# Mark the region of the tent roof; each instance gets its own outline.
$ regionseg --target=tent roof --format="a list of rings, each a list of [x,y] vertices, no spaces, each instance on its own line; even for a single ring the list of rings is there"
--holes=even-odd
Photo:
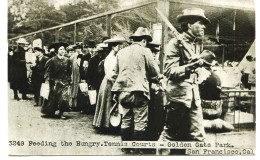
[[[245,8],[248,10],[236,9],[232,9],[235,8],[241,8],[242,0],[224,0],[226,1],[220,0],[206,0],[211,5],[200,5],[200,2],[206,3],[202,0],[194,0],[190,1],[184,0],[184,2],[187,1],[187,3],[170,3],[169,19],[176,28],[180,29],[180,24],[178,24],[176,19],[177,15],[181,14],[182,10],[186,8],[195,7],[201,8],[205,10],[205,14],[207,18],[211,21],[211,24],[207,26],[205,30],[205,34],[214,39],[215,39],[217,23],[219,23],[219,33],[220,39],[224,39],[227,41],[233,41],[234,35],[235,35],[237,41],[246,41],[252,42],[255,38],[255,12],[251,9],[255,6],[251,4],[251,0],[247,1],[243,0],[244,9]],[[226,3],[230,3],[233,1],[233,8],[225,8],[218,7],[220,4],[223,5]],[[233,33],[234,15],[236,11],[235,26],[236,29]],[[190,2],[194,2],[196,4],[190,4]],[[219,4],[215,6],[214,4]],[[175,1],[177,0],[172,0]]]

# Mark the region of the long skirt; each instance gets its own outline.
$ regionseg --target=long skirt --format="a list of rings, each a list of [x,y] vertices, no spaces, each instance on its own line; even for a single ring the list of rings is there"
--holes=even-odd
[[[44,101],[41,111],[44,114],[50,115],[54,115],[55,113],[55,111],[60,110],[62,112],[64,112],[69,105],[69,86],[67,85],[63,85],[58,83],[55,88],[56,89],[51,90],[49,94],[49,99]]]
[[[112,82],[106,79],[108,78],[104,77],[99,90],[98,96],[95,113],[94,117],[93,124],[96,128],[109,128],[110,124],[109,120],[110,116],[110,111],[112,107],[112,91],[111,93],[112,86]]]

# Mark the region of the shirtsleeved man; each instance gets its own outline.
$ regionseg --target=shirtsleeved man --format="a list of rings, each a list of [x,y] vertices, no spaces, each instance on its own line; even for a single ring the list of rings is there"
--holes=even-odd
[[[160,138],[163,141],[203,141],[205,137],[205,133],[203,125],[203,121],[200,96],[197,79],[196,69],[203,65],[203,60],[198,58],[202,51],[201,39],[203,38],[205,26],[210,23],[204,14],[204,10],[197,8],[191,8],[187,9],[184,9],[182,14],[177,17],[177,21],[181,24],[181,28],[183,32],[181,35],[182,39],[181,43],[175,38],[170,40],[166,47],[165,54],[164,74],[167,78],[166,94],[168,102],[166,108],[167,109],[165,126]],[[156,154],[173,154],[171,150],[164,151],[160,150]]]
[[[145,134],[146,129],[148,120],[148,102],[150,98],[149,81],[150,77],[155,77],[159,75],[159,68],[154,59],[152,53],[149,49],[145,47],[147,43],[152,41],[152,38],[146,28],[139,27],[135,33],[129,39],[133,39],[133,43],[129,46],[119,51],[117,55],[117,61],[115,66],[113,79],[116,79],[111,91],[118,93],[118,100],[124,111],[122,119],[121,130],[121,136],[123,141],[140,140],[145,140],[146,135]]]

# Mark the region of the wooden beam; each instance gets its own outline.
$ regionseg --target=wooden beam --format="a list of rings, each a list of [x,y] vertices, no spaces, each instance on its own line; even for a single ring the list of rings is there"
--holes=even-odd
[[[161,48],[159,57],[160,65],[160,72],[163,73],[163,66],[164,52],[166,44],[168,39],[168,35],[167,31],[168,27],[166,25],[163,21],[161,21],[162,25],[162,31]],[[168,19],[169,17],[169,1],[167,0],[159,0],[157,3],[157,7]],[[161,19],[160,17],[157,19]],[[158,14],[157,16],[159,16]]]
[[[55,42],[56,44],[59,40],[59,30],[57,29],[55,29]]]
[[[223,44],[222,53],[222,66],[224,69],[224,62],[225,50],[225,46]]]
[[[74,46],[76,44],[77,36],[77,23],[75,23],[74,26]]]
[[[145,2],[139,3],[134,5],[121,8],[115,10],[111,10],[103,13],[94,15],[92,16],[77,20],[67,23],[56,26],[41,30],[27,34],[19,36],[9,39],[10,40],[17,39],[23,37],[27,37],[27,36],[41,32],[43,32],[60,28],[67,26],[73,25],[74,24],[96,19],[98,18],[105,17],[107,15],[109,15],[123,12],[134,9],[146,6],[151,4],[156,3],[156,0],[150,0]]]
[[[106,28],[107,36],[110,37],[111,37],[111,15],[106,15]]]
[[[219,8],[235,9],[251,11],[255,11],[254,4],[252,1],[252,5],[245,5],[245,1],[244,1],[238,5],[236,4],[238,3],[232,3],[232,1],[225,1],[229,3],[223,3],[219,1],[215,1],[214,3],[209,1],[205,1],[191,0],[170,0],[170,3],[177,3],[193,5],[202,6],[212,7]]]

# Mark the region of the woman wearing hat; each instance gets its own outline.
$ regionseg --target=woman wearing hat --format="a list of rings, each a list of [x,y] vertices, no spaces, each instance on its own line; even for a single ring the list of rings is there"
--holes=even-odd
[[[59,42],[60,43],[55,43],[54,47],[57,54],[57,55],[49,60],[46,65],[45,82],[45,83],[49,84],[50,88],[49,98],[48,101],[44,102],[42,109],[42,113],[46,115],[52,116],[56,115],[60,118],[62,119],[66,119],[66,118],[63,114],[64,110],[65,112],[65,107],[68,107],[69,96],[68,93],[69,88],[68,87],[71,82],[71,65],[69,59],[66,57],[64,55],[66,51],[65,49],[68,45],[67,43]]]
[[[95,114],[93,122],[93,124],[96,128],[103,129],[108,129],[110,126],[110,120],[109,122],[110,115],[110,111],[112,107],[112,94],[111,90],[112,86],[112,82],[110,78],[112,73],[113,67],[115,65],[116,61],[116,55],[118,52],[122,47],[123,42],[127,42],[126,41],[123,37],[119,37],[117,36],[110,39],[104,41],[104,43],[107,43],[108,45],[109,50],[111,50],[109,54],[105,59],[104,63],[105,77],[104,77],[100,87],[96,106]]]

